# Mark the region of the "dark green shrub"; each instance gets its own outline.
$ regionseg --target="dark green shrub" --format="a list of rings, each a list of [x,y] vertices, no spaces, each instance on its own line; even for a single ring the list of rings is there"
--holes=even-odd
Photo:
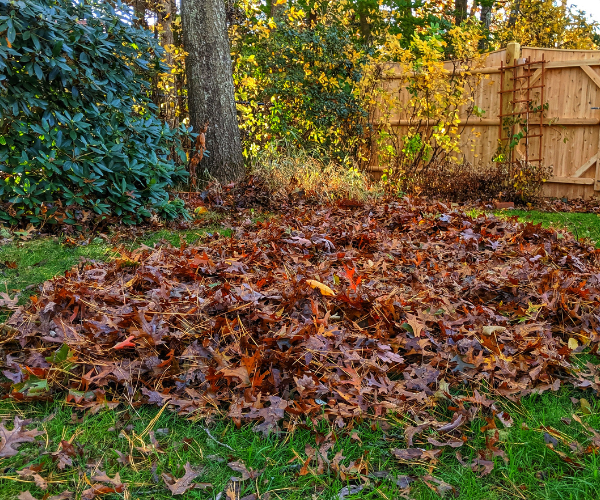
[[[168,205],[168,187],[186,176],[185,169],[168,158],[170,147],[188,133],[185,128],[173,131],[155,117],[154,108],[147,93],[151,77],[162,69],[160,61],[161,49],[149,31],[134,27],[130,16],[131,8],[117,1],[89,0],[75,2],[71,0],[0,0],[0,220],[10,223],[75,222],[77,214],[93,212],[101,216],[117,215],[124,223],[133,223],[155,212],[173,214],[174,208]],[[185,162],[185,153],[179,147],[178,153]]]

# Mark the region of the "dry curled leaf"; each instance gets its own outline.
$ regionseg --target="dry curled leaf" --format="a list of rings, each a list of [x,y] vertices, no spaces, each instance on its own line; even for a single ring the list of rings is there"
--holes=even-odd
[[[441,497],[445,497],[448,493],[458,498],[459,494],[458,489],[451,485],[438,478],[436,478],[430,475],[425,475],[421,479],[424,483]]]
[[[418,448],[410,448],[406,449],[392,449],[393,455],[398,459],[404,461],[436,461],[437,457],[441,454],[442,450],[440,449],[426,450]]]
[[[19,499],[17,500],[37,500],[29,491],[25,491],[25,492],[20,493],[17,498]]]
[[[364,489],[364,485],[352,485],[350,486],[346,486],[341,489],[338,493],[336,498],[338,499],[336,500],[345,500],[346,498],[347,497],[351,495],[355,495],[359,493]]]
[[[256,479],[261,473],[262,475],[263,470],[258,471],[251,468],[247,468],[245,464],[241,461],[234,461],[228,463],[229,468],[239,473],[243,476],[240,478],[234,478],[237,480]]]
[[[499,413],[498,412],[497,416],[499,420],[500,420],[504,427],[509,428],[513,426],[514,422],[512,418],[506,411],[503,411]]]
[[[91,477],[91,481],[94,481],[90,487],[82,492],[82,500],[92,500],[99,496],[101,496],[116,493],[121,493],[125,491],[127,485],[121,482],[118,472],[112,479],[104,471],[98,471],[98,473]]]
[[[504,332],[508,329],[507,328],[503,326],[485,326],[481,329],[483,334],[488,336],[492,335],[496,333],[500,333]]]
[[[25,479],[33,479],[37,487],[45,491],[48,487],[48,484],[46,480],[37,473],[41,470],[41,466],[38,467],[28,467],[17,471],[17,474]]]
[[[19,294],[15,295],[14,298],[11,299],[9,295],[5,292],[0,292],[0,308],[5,308],[13,310],[18,308],[18,306]]]

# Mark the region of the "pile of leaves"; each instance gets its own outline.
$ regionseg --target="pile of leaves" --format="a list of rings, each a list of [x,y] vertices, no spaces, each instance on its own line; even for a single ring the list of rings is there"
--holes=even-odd
[[[196,246],[142,248],[122,254],[112,262],[82,265],[44,284],[40,295],[16,310],[4,328],[10,337],[1,345],[5,391],[16,401],[63,398],[93,412],[116,403],[165,405],[181,414],[203,416],[227,415],[237,424],[255,420],[258,432],[278,432],[307,418],[316,422],[324,418],[340,428],[355,419],[383,419],[391,412],[409,414],[420,425],[406,429],[408,449],[393,451],[400,461],[434,461],[444,446],[459,447],[465,442],[462,430],[480,413],[510,426],[512,416],[498,410],[493,398],[498,395],[515,400],[524,395],[558,389],[564,383],[597,391],[599,374],[594,364],[577,361],[583,351],[595,355],[599,341],[600,251],[576,241],[570,234],[485,215],[474,219],[451,207],[408,199],[371,206],[344,201],[329,207],[291,208],[264,222],[241,221],[231,238],[212,234]],[[413,447],[412,436],[429,428],[437,431],[440,437],[429,439],[432,450]],[[491,439],[477,464],[489,472],[492,457],[502,453]],[[437,421],[435,407],[444,402],[448,411],[446,421]]]

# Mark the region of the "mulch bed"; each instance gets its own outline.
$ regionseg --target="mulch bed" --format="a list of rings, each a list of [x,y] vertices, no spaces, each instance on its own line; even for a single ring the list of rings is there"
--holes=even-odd
[[[598,371],[592,363],[581,367],[576,358],[583,351],[597,353],[600,328],[600,252],[565,233],[485,215],[474,219],[449,206],[408,199],[368,205],[347,201],[328,206],[291,205],[267,221],[256,223],[240,218],[232,237],[208,236],[195,246],[143,248],[130,252],[122,250],[119,258],[107,263],[89,263],[43,284],[40,295],[16,310],[8,323],[11,337],[3,342],[1,357],[7,395],[17,400],[64,398],[92,412],[120,401],[166,405],[183,415],[226,416],[238,423],[254,421],[259,432],[281,431],[299,418],[326,419],[340,428],[357,419],[383,419],[389,412],[408,413],[422,423],[406,434],[410,451],[396,450],[401,460],[432,460],[444,446],[459,447],[464,443],[463,430],[476,416],[498,417],[504,425],[511,425],[510,414],[498,410],[493,398],[501,396],[515,400],[532,392],[555,391],[564,383],[598,391]],[[429,428],[439,431],[431,451],[412,447],[412,435]],[[450,413],[446,421],[437,421],[435,406],[446,400]],[[491,437],[482,460],[499,453]]]

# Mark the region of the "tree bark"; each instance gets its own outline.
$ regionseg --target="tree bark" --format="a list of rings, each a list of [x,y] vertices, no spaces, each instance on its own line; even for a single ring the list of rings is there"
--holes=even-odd
[[[158,24],[162,27],[160,44],[166,49],[165,61],[169,68],[170,74],[165,80],[165,87],[163,90],[164,97],[160,100],[165,106],[161,110],[161,114],[172,129],[178,127],[177,110],[177,91],[175,77],[171,72],[174,67],[174,58],[172,52],[174,45],[174,37],[172,29],[172,22],[176,12],[173,8],[173,4],[172,0],[162,0],[157,11]]]
[[[364,42],[368,43],[371,33],[371,26],[368,19],[369,12],[364,9],[360,9],[358,13],[359,14],[360,32]]]
[[[147,8],[146,4],[146,0],[134,0],[133,4],[135,16],[136,16],[136,20],[134,21],[134,25],[138,27],[142,27],[148,29],[148,25],[145,18],[146,8]]]
[[[226,23],[225,3],[221,0],[182,0],[181,7],[184,48],[187,53],[186,62],[186,69],[188,85],[188,101],[190,121],[195,132],[200,132],[207,126],[205,137],[206,149],[208,153],[200,162],[200,169],[206,169],[211,176],[222,182],[230,182],[241,178],[245,172],[236,110],[231,58]]]
[[[511,8],[510,14],[508,22],[508,27],[510,28],[514,28],[516,24],[517,18],[520,13],[520,6],[521,0],[514,0],[513,4]]]
[[[483,27],[485,38],[482,38],[479,42],[479,49],[482,50],[487,49],[488,44],[487,39],[491,23],[492,18],[493,4],[492,2],[482,2],[480,5],[481,9],[480,16],[480,20]]]
[[[493,7],[492,4],[483,4],[481,8],[480,19],[480,20],[483,25],[485,30],[489,30],[491,24],[492,16],[492,11]]]
[[[269,16],[273,18],[275,22],[279,23],[285,21],[284,17],[287,5],[285,4],[276,5],[276,0],[269,0],[267,3],[269,12]]]
[[[467,17],[467,0],[455,0],[455,23],[458,27]]]

